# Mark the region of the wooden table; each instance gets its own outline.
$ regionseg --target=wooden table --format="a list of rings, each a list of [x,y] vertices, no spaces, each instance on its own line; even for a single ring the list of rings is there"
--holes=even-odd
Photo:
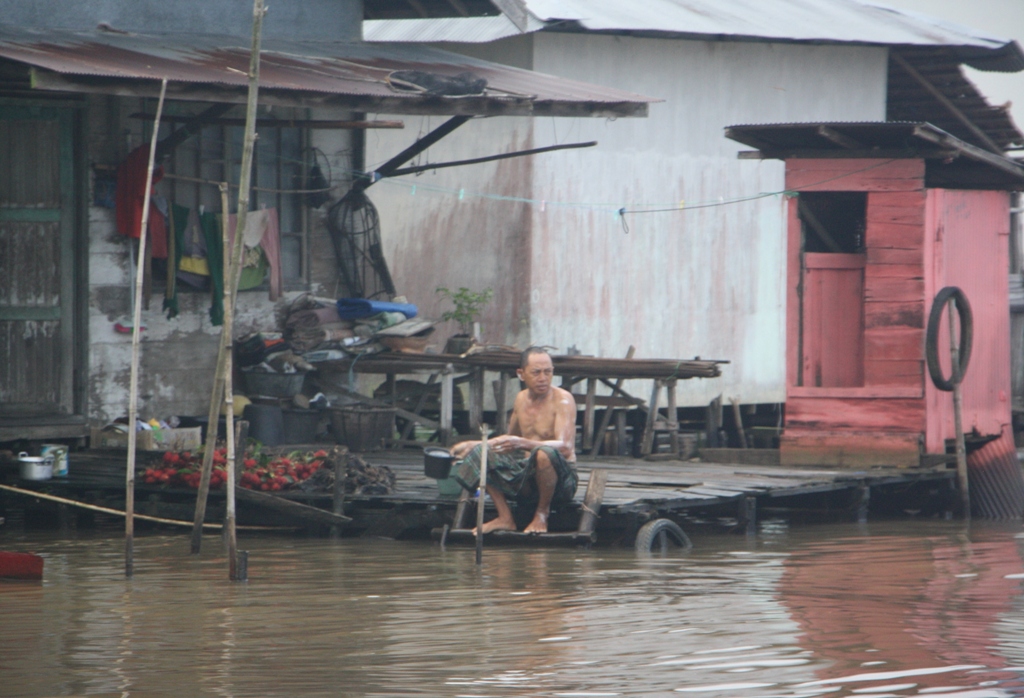
[[[470,430],[475,433],[482,423],[486,372],[498,373],[498,378],[492,384],[498,409],[495,427],[500,434],[506,432],[508,383],[519,367],[519,354],[512,352],[483,352],[471,355],[409,354],[388,352],[349,359],[318,362],[315,376],[324,386],[372,405],[394,407],[398,415],[411,421],[401,439],[405,441],[415,423],[439,431],[441,443],[451,444],[453,435],[452,420],[454,386],[468,381],[468,409]],[[659,359],[615,359],[581,356],[552,356],[555,374],[562,377],[562,386],[568,389],[585,380],[587,393],[575,396],[584,409],[583,450],[596,453],[602,435],[595,441],[595,408],[601,406],[613,409],[639,408],[648,412],[640,451],[644,455],[652,454],[656,432],[663,431],[670,433],[671,454],[679,454],[678,425],[676,418],[676,385],[678,380],[716,377],[720,375],[719,365],[726,361]],[[441,398],[439,422],[422,416],[425,394],[412,411],[397,406],[396,376],[403,374],[429,374],[428,385],[440,380]],[[338,376],[351,373],[384,374],[389,385],[390,402],[355,393],[338,380]],[[649,379],[654,384],[649,402],[628,394],[614,380]],[[666,413],[663,419],[658,414],[661,390],[666,392]],[[599,397],[595,391],[599,382],[610,388],[613,395]]]

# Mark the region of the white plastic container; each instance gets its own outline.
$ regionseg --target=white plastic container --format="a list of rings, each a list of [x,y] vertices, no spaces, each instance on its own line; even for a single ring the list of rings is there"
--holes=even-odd
[[[53,472],[53,456],[47,456],[33,457],[24,452],[19,453],[20,475],[21,479],[38,481],[51,479]]]

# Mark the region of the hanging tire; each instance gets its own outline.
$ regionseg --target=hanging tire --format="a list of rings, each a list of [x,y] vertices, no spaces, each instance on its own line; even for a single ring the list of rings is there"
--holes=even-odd
[[[959,287],[948,286],[941,289],[935,296],[927,324],[925,352],[929,374],[933,383],[938,389],[949,392],[962,381],[970,359],[973,339],[973,314],[966,296]],[[958,365],[953,367],[950,378],[946,379],[943,375],[939,358],[939,327],[946,305],[950,299],[955,299],[960,325],[959,356]]]
[[[635,543],[635,549],[638,554],[649,554],[653,552],[666,553],[670,543],[675,546],[686,549],[692,548],[692,543],[680,527],[673,520],[662,518],[647,522],[638,532]]]

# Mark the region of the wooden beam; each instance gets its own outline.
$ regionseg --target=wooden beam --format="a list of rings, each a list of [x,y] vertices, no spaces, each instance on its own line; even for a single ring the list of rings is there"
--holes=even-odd
[[[832,252],[837,253],[843,253],[841,246],[835,240],[802,199],[798,199],[798,205],[801,218],[809,225]]]
[[[858,141],[842,133],[831,127],[824,125],[817,126],[817,133],[828,140],[849,150],[864,150],[865,146]]]
[[[943,105],[949,112],[994,153],[1002,154],[1003,150],[995,143],[943,93],[897,52],[891,50],[890,55],[891,59]]]
[[[742,160],[789,159],[921,159],[932,160],[946,160],[959,157],[962,153],[957,150],[925,147],[894,148],[881,149],[866,148],[862,150],[829,150],[804,148],[760,150],[756,151],[738,151],[737,158]]]
[[[404,129],[404,122],[399,120],[326,120],[304,119],[275,119],[266,118],[257,120],[257,127],[298,127],[312,129]],[[203,125],[244,126],[244,119],[232,118],[214,118],[204,117],[205,113],[195,116],[162,116],[163,122],[187,123],[201,119]],[[130,118],[148,121],[153,121],[154,115],[143,112],[137,112],[130,115]],[[228,104],[227,108],[232,108],[234,104]]]
[[[604,469],[593,469],[590,474],[587,487],[581,509],[582,509],[578,526],[577,532],[583,534],[589,534],[594,531],[599,515],[607,480],[608,471]]]
[[[291,517],[315,524],[332,526],[343,525],[353,520],[346,516],[267,493],[243,488],[237,488],[236,495],[239,499],[262,507],[274,510]]]
[[[1024,181],[1024,167],[1004,156],[991,153],[963,141],[949,134],[921,126],[916,126],[913,133],[917,137],[942,146],[955,149],[962,153],[965,157],[990,165],[995,168],[1015,176]]]

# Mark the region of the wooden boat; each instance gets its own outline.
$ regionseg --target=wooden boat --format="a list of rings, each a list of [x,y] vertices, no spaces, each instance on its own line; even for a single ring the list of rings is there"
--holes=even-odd
[[[31,553],[24,553],[0,551],[0,578],[31,580],[42,580],[44,558]]]

